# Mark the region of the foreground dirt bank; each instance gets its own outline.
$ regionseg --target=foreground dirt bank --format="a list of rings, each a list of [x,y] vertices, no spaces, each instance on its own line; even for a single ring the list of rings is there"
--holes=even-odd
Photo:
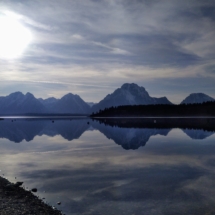
[[[43,201],[39,199],[29,191],[27,191],[20,187],[20,184],[15,184],[11,183],[7,180],[1,177],[0,178],[0,215],[61,215],[63,214],[59,211],[54,209],[50,206],[45,204]]]

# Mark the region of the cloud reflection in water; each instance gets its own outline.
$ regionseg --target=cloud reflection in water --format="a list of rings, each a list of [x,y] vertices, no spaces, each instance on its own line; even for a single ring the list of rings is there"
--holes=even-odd
[[[214,135],[209,136],[207,131],[204,140],[200,134],[201,140],[192,139],[184,134],[184,130],[167,128],[122,128],[110,126],[87,120],[57,120],[53,123],[49,120],[17,120],[13,122],[5,120],[0,122],[0,136],[4,138],[0,142],[0,159],[2,171],[13,181],[15,176],[24,181],[26,186],[38,188],[40,197],[46,197],[51,204],[55,204],[60,200],[63,204],[58,207],[68,214],[153,214],[213,214],[215,210],[213,193],[215,192],[214,173],[215,157],[213,152],[215,152]],[[140,148],[137,150],[122,150],[127,147],[131,149]],[[203,131],[199,129],[194,131],[202,134]]]

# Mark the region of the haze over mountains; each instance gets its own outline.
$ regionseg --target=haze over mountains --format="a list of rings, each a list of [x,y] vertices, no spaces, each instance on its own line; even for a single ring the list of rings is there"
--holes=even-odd
[[[96,104],[90,103],[85,102],[80,96],[69,93],[65,95],[59,99],[52,97],[46,99],[38,98],[40,99],[35,98],[33,94],[29,93],[25,95],[20,92],[16,92],[4,97],[0,97],[0,114],[43,114],[47,113],[60,114],[89,114],[110,107],[115,106],[113,107],[124,105],[136,105],[159,104],[172,104],[166,97],[156,98],[150,96],[143,86],[141,87],[134,83],[130,84],[126,83],[112,93],[107,95],[103,100]],[[214,101],[214,99],[202,93],[194,93],[196,94],[191,94],[187,97],[181,102],[182,104],[195,103],[200,103],[208,101]]]

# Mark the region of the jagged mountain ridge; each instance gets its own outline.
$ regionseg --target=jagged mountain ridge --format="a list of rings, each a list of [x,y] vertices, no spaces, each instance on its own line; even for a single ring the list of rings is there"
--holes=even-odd
[[[85,101],[81,99],[81,97],[77,95],[73,95],[72,93],[68,93],[59,100],[56,103],[53,107],[52,110],[54,113],[68,113],[72,111],[72,113],[83,113],[87,114],[90,113],[90,107]]]
[[[0,97],[0,114],[41,114],[45,113],[76,114],[89,114],[90,112],[90,106],[80,98],[80,96],[70,93],[64,96],[60,99],[57,99],[53,97],[46,99],[39,98],[39,99],[35,98],[33,94],[29,93],[24,94],[20,92],[14,92],[16,93],[12,93],[9,95],[4,97]]]
[[[193,93],[191,94],[182,101],[181,104],[186,104],[201,103],[211,101],[215,101],[215,99],[203,93]]]
[[[114,106],[129,105],[136,105],[159,104],[173,104],[165,97],[157,98],[151,97],[144,87],[139,86],[133,83],[125,83],[119,88],[115,90],[112,94],[108,94],[105,98],[98,103],[94,104],[85,102],[80,96],[69,93],[59,99],[52,97],[46,99],[38,98],[40,99],[35,98],[33,94],[29,93],[25,95],[20,92],[14,92],[7,96],[0,96],[0,114],[22,114],[35,113],[39,114],[42,113],[77,114],[88,114],[110,107]],[[202,93],[192,93],[181,102],[181,104],[188,103],[200,103],[210,101],[215,101],[213,98]]]
[[[40,98],[38,99],[46,108],[51,109],[53,106],[54,105],[60,100],[53,97],[49,97],[51,98],[44,99]]]
[[[10,95],[3,97],[1,97],[0,102],[0,113],[3,114],[13,114],[32,113],[45,113],[47,112],[47,108],[37,99],[35,98],[33,94],[29,93],[28,92],[25,96],[23,93],[19,92],[14,92],[16,93],[11,93]]]
[[[53,97],[52,97],[45,99],[39,98],[40,102],[47,108],[50,113],[61,113],[59,114],[68,113],[74,113],[89,114],[90,112],[90,107],[80,96],[72,94],[73,93],[69,93],[65,95],[60,99],[57,99]]]
[[[121,86],[121,88],[116,89],[112,94],[108,94],[105,98],[98,103],[93,106],[92,109],[93,112],[96,112],[100,110],[114,106],[131,105],[139,105],[158,104],[173,104],[165,97],[158,98],[150,97],[148,93],[145,89],[144,87],[141,87],[136,84],[132,83],[130,84],[126,83]]]

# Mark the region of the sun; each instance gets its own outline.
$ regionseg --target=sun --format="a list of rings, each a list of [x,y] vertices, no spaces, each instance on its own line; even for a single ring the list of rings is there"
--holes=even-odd
[[[17,20],[13,16],[9,16],[5,15],[6,16],[0,16],[0,58],[7,59],[12,59],[21,56],[25,49],[31,41],[32,40],[32,36],[30,31],[26,28]]]

